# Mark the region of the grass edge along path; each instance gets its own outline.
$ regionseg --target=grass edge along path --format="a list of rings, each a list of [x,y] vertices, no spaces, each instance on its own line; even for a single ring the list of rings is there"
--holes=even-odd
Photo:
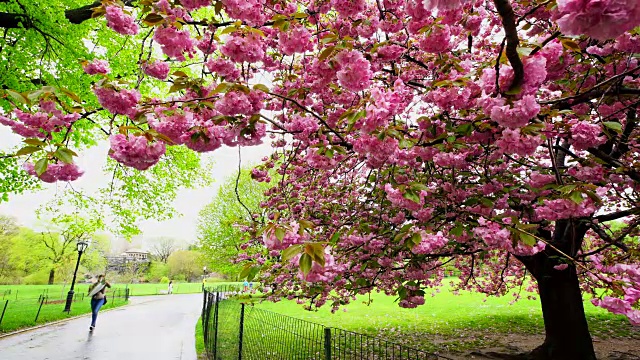
[[[399,307],[394,297],[378,293],[371,294],[371,299],[367,296],[360,296],[349,305],[332,315],[328,306],[323,307],[316,311],[307,311],[293,300],[282,300],[276,303],[267,301],[256,303],[257,307],[303,320],[381,338],[429,352],[456,351],[463,351],[491,345],[496,337],[487,335],[514,334],[530,335],[545,333],[539,300],[523,298],[511,305],[512,296],[485,298],[482,294],[465,292],[455,295],[446,289],[442,291],[426,298],[426,304],[415,309],[404,309]],[[640,339],[640,329],[634,328],[624,316],[612,314],[585,301],[585,310],[590,329],[594,337],[602,339],[613,338],[627,338]],[[373,300],[369,305],[364,303]]]
[[[206,359],[206,358],[203,329],[202,324],[202,317],[199,317],[196,323],[195,328],[195,345],[197,357],[197,359]]]

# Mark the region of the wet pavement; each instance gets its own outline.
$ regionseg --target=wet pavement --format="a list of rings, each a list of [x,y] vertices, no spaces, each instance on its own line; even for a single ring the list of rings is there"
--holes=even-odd
[[[156,296],[148,297],[132,297],[128,306],[100,313],[93,334],[88,331],[91,319],[90,315],[59,324],[53,325],[0,339],[0,360],[127,360],[195,360],[195,325],[200,315],[202,303],[202,295],[198,294],[184,295]]]

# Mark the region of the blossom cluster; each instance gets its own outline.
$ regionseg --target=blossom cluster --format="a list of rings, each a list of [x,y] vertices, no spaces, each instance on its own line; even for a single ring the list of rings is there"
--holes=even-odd
[[[48,133],[60,131],[65,128],[69,128],[81,116],[79,113],[63,114],[61,110],[56,109],[55,103],[51,101],[40,101],[39,106],[39,111],[35,112],[25,112],[19,109],[14,109],[13,114],[16,120],[0,115],[0,123],[10,127],[14,133],[26,137],[46,138]]]
[[[123,89],[119,91],[113,88],[105,87],[95,87],[93,91],[96,95],[100,104],[111,113],[115,115],[121,114],[133,118],[136,114],[136,106],[140,98],[140,93],[136,90],[131,90]]]
[[[57,163],[52,163],[48,164],[45,171],[38,176],[35,169],[35,165],[32,163],[25,163],[23,167],[30,175],[38,177],[41,180],[48,183],[53,183],[57,181],[76,181],[84,172],[78,168],[77,164],[70,164],[62,162]]]
[[[151,142],[144,136],[137,136],[133,134],[126,135],[122,134],[117,134],[110,137],[110,147],[109,156],[120,163],[127,166],[140,170],[146,170],[157,163],[166,150],[165,143],[157,141]]]
[[[82,66],[84,70],[88,75],[101,74],[107,74],[110,72],[109,63],[106,61],[97,59],[91,62],[88,62]]]
[[[105,16],[107,20],[107,26],[111,28],[115,31],[121,34],[126,35],[133,35],[137,34],[139,30],[138,25],[133,21],[135,20],[131,15],[125,14],[122,8],[118,6],[109,5],[105,9],[106,13]]]

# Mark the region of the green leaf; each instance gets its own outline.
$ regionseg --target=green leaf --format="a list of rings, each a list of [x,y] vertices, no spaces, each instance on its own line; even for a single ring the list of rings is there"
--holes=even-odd
[[[407,189],[403,195],[404,198],[419,204],[420,202],[420,198],[418,194],[414,191],[410,189]]]
[[[16,101],[19,102],[26,104],[30,104],[30,100],[27,97],[20,93],[12,90],[6,89],[5,92],[12,98]]]
[[[258,90],[260,90],[266,93],[268,93],[270,92],[269,88],[265,85],[261,84],[257,84],[253,86],[253,89]]]
[[[283,261],[287,261],[294,257],[294,256],[299,254],[302,250],[302,245],[297,244],[299,245],[293,245],[282,251],[281,256],[281,257]]]
[[[301,271],[302,271],[305,276],[310,272],[312,265],[312,257],[305,253],[300,257],[300,263],[299,261]]]
[[[602,124],[606,127],[619,133],[622,132],[622,125],[618,122],[603,122]]]
[[[528,234],[521,231],[519,233],[520,240],[526,245],[529,246],[533,246],[537,243],[536,239],[532,236]]]
[[[280,241],[282,241],[285,235],[285,230],[283,228],[279,228],[279,227],[275,229],[275,234],[276,238]]]
[[[38,151],[42,150],[42,148],[35,146],[26,146],[17,151],[15,154],[17,156],[27,155]]]
[[[260,267],[258,266],[252,266],[250,269],[248,274],[247,275],[247,281],[252,281],[258,273],[260,271]]]
[[[29,145],[38,146],[45,146],[46,144],[46,143],[40,140],[33,138],[27,138],[29,139],[24,139],[23,142]]]
[[[151,13],[146,16],[143,21],[146,25],[151,26],[158,24],[164,21],[164,17],[162,15],[154,13]]]
[[[582,51],[580,47],[575,41],[567,39],[561,39],[560,41],[565,48],[572,51],[580,53]]]
[[[570,193],[569,198],[574,202],[577,204],[581,204],[584,200],[584,199],[581,192],[577,191],[574,191]]]
[[[340,238],[340,233],[341,232],[337,231],[332,235],[330,242],[331,240],[331,243],[335,244]]]
[[[46,172],[48,165],[48,159],[46,158],[42,158],[35,163],[34,168],[36,172],[37,176],[41,176],[44,172]]]
[[[301,228],[304,228],[311,229],[315,227],[315,225],[312,221],[306,220],[300,220],[299,223]]]
[[[246,278],[249,274],[253,266],[251,263],[249,263],[245,265],[239,275],[239,278],[242,279]]]
[[[452,228],[449,232],[449,234],[456,236],[460,236],[463,234],[464,228],[462,224],[460,223],[456,223],[456,226]]]
[[[410,241],[413,245],[413,246],[417,245],[422,241],[422,237],[420,233],[413,233],[410,239]]]
[[[66,148],[62,147],[58,148],[54,154],[55,157],[64,162],[68,164],[69,164],[73,163],[73,159],[74,153],[70,150]]]

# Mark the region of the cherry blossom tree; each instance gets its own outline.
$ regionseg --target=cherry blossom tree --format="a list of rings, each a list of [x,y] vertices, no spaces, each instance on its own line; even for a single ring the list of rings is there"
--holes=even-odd
[[[68,135],[92,113],[101,113],[100,129],[111,137],[111,158],[126,166],[147,170],[163,157],[167,147],[183,146],[201,153],[227,146],[249,146],[261,143],[269,133],[276,151],[251,173],[256,180],[268,182],[270,168],[283,175],[266,194],[267,220],[247,226],[256,241],[245,245],[265,248],[259,255],[245,255],[245,274],[259,274],[275,297],[310,298],[314,305],[341,306],[358,294],[378,290],[400,297],[400,307],[422,306],[426,289],[442,285],[445,265],[461,269],[457,288],[501,296],[520,286],[538,289],[547,339],[530,355],[540,359],[596,359],[582,304],[582,294],[592,295],[593,303],[640,325],[640,246],[635,239],[640,218],[637,108],[639,99],[640,5],[636,0],[449,0],[140,0],[135,4],[106,0],[94,7],[92,17],[106,17],[106,25],[140,48],[137,67],[113,76],[107,66],[118,58],[99,58],[85,62],[84,68],[100,107],[86,106],[88,100],[52,86],[28,92],[7,91],[6,110],[0,121],[24,137],[27,145],[14,155],[27,157],[25,171],[45,181],[70,181],[80,176]],[[626,225],[615,230],[608,224],[618,219]],[[17,15],[12,20],[32,25]]]

